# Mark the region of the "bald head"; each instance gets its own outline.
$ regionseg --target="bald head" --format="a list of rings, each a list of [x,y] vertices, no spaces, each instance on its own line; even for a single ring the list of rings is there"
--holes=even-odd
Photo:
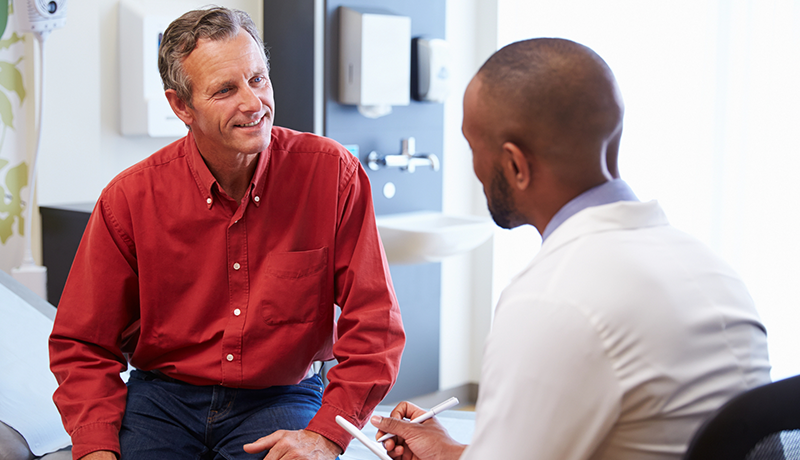
[[[573,176],[588,168],[602,167],[607,173],[606,148],[612,147],[608,154],[613,156],[614,170],[616,166],[616,147],[622,126],[623,106],[614,76],[607,64],[589,48],[569,40],[544,38],[517,42],[504,47],[487,60],[475,77],[480,83],[481,96],[489,105],[489,110],[498,114],[502,124],[496,127],[496,134],[505,139],[515,142],[525,151],[535,151],[556,166],[568,166],[566,173]]]
[[[550,219],[564,204],[585,191],[618,176],[616,159],[622,128],[623,104],[612,72],[603,60],[589,48],[564,39],[535,39],[513,43],[496,52],[482,67],[470,83],[464,95],[464,114],[462,130],[473,151],[473,169],[483,185],[490,211],[498,225],[508,228],[530,223],[543,231]]]

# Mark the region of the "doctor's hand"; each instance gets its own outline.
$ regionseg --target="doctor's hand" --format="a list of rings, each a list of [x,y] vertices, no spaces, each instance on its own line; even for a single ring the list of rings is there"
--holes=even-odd
[[[409,402],[401,402],[391,413],[391,418],[372,416],[371,423],[379,429],[378,438],[385,433],[392,433],[397,435],[383,443],[389,456],[403,460],[457,460],[462,454],[466,447],[452,439],[442,425],[437,421],[435,417],[420,423],[413,424],[402,419],[413,419],[427,412]]]
[[[295,431],[279,430],[252,443],[244,445],[244,450],[252,454],[269,450],[264,460],[332,460],[342,453],[342,449],[336,444],[324,437],[314,432],[303,430]]]

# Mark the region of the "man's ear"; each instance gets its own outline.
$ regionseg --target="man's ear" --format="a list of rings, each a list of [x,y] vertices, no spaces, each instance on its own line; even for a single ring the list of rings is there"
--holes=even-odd
[[[166,89],[165,95],[173,111],[179,119],[184,122],[187,126],[191,126],[193,119],[192,112],[187,103],[178,97],[177,92],[173,89]]]
[[[505,142],[503,145],[503,165],[507,180],[511,186],[519,190],[523,190],[527,189],[531,182],[531,169],[532,165],[530,160],[517,145],[511,142]]]

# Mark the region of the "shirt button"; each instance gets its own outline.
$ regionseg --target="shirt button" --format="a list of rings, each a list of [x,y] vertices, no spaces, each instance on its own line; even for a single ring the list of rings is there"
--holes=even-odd
[[[260,201],[260,197],[259,196],[255,196],[254,199],[255,202],[259,202]]]
[[[213,202],[212,198],[208,197],[206,201],[208,202],[206,203],[210,205],[211,203],[212,205],[212,200]]]
[[[233,266],[234,270],[239,270],[240,268],[240,264],[237,262],[238,263],[234,263]]]
[[[228,354],[226,357],[227,361],[231,362],[232,361],[234,360],[234,356],[232,354]]]
[[[237,308],[237,309],[233,310],[235,311],[233,312],[235,316],[239,316],[241,314],[241,310]]]

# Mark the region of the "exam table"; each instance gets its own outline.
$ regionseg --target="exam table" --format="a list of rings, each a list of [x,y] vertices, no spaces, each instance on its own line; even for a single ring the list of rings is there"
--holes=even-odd
[[[0,270],[0,348],[0,458],[17,459],[41,458],[45,460],[70,459],[72,454],[66,448],[70,446],[70,439],[63,427],[60,416],[51,397],[58,384],[49,369],[48,341],[56,311],[54,307],[20,284],[4,271]]]

